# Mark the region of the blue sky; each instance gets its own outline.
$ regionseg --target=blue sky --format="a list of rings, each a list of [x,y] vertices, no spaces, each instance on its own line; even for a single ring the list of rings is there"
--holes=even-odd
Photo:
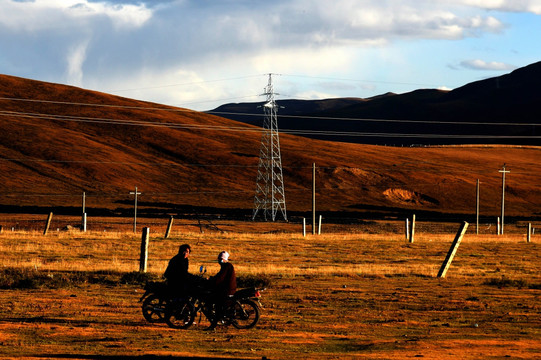
[[[45,81],[67,84],[129,97],[198,110],[207,110],[228,102],[261,101],[260,94],[267,82],[267,73],[281,74],[273,77],[278,98],[316,99],[334,97],[369,97],[388,92],[402,93],[420,88],[452,89],[476,80],[508,73],[512,70],[541,60],[541,0],[371,0],[281,0],[269,1],[223,0],[219,1],[201,0],[136,1],[132,0],[0,0],[0,73]]]

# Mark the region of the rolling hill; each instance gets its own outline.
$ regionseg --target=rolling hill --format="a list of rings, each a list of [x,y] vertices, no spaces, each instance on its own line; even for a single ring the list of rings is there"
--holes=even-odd
[[[59,212],[79,214],[82,194],[86,193],[86,205],[90,212],[120,214],[131,210],[134,196],[129,194],[137,186],[142,193],[138,199],[141,210],[157,216],[168,214],[183,216],[205,213],[244,216],[252,213],[261,132],[258,127],[213,115],[125,98],[69,86],[0,75],[0,211],[41,213],[54,209]],[[501,175],[498,171],[505,162],[511,171],[507,179],[506,212],[510,217],[539,218],[541,199],[538,189],[541,179],[541,147],[475,146],[451,147],[389,147],[325,141],[282,133],[280,138],[288,214],[306,215],[311,209],[311,164],[317,164],[316,178],[318,211],[328,217],[354,216],[359,218],[397,216],[414,212],[461,221],[475,213],[475,185],[478,178],[481,182],[481,207],[483,216],[498,216],[500,207]],[[342,100],[343,109],[362,105],[362,100]],[[328,111],[322,102],[320,111]],[[391,94],[380,99],[397,97]]]
[[[467,84],[451,91],[444,91],[432,89],[422,89],[403,94],[390,93],[367,99],[289,100],[279,100],[279,126],[284,131],[318,139],[368,144],[407,146],[417,144],[443,145],[448,144],[494,144],[539,145],[541,140],[541,108],[539,104],[541,100],[541,88],[538,83],[541,73],[541,61],[516,70],[508,74]],[[261,125],[261,116],[243,115],[258,113],[257,107],[262,103],[224,104],[208,113],[215,114],[254,125]]]

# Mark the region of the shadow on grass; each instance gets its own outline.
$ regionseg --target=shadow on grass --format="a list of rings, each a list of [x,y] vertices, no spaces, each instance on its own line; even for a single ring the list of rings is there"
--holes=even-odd
[[[158,355],[142,355],[138,356],[130,355],[103,355],[81,354],[45,354],[41,355],[32,355],[33,357],[40,358],[45,358],[49,359],[53,358],[60,359],[85,359],[108,360],[121,360],[130,359],[153,360],[169,359],[178,360],[248,360],[253,358],[209,357],[200,357],[196,356],[192,357],[181,356],[165,355],[162,356]],[[261,358],[266,360],[266,357]]]
[[[58,318],[38,316],[33,317],[10,317],[1,319],[2,322],[21,323],[63,324],[71,325],[76,326],[82,326],[84,327],[97,324],[116,325],[137,326],[141,326],[145,325],[152,326],[154,325],[142,320],[138,322],[128,322],[124,321],[120,322],[101,321],[94,319],[92,321],[88,320],[79,320]]]

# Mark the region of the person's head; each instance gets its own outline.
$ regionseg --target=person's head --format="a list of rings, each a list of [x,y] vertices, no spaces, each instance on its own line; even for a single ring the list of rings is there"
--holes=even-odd
[[[229,259],[229,253],[227,251],[223,251],[218,255],[218,259],[217,259],[220,264],[225,263],[227,263]]]
[[[184,244],[179,247],[179,252],[177,252],[185,257],[183,258],[188,258],[191,252],[191,248],[190,245],[186,244]]]

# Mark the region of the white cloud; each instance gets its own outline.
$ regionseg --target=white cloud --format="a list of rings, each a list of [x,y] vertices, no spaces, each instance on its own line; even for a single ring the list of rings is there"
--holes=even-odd
[[[495,18],[490,16],[482,16],[455,6],[442,6],[436,2],[424,0],[392,2],[392,6],[387,2],[335,0],[330,7],[327,1],[316,2],[311,16],[317,19],[318,35],[329,42],[341,44],[345,42],[349,45],[357,41],[361,46],[375,39],[380,39],[377,43],[382,43],[381,38],[387,42],[397,39],[458,39],[478,34],[480,32],[497,32],[503,28],[503,24]],[[307,26],[303,26],[303,30],[315,31]],[[283,12],[282,16],[287,16],[288,11]],[[311,25],[308,21],[305,25]]]
[[[487,62],[483,60],[477,59],[472,60],[467,60],[460,62],[460,66],[464,68],[475,70],[482,70],[503,71],[507,71],[516,69],[517,67],[513,65],[500,62],[493,61],[491,62]]]
[[[82,67],[84,62],[86,58],[86,53],[88,45],[88,40],[73,47],[69,52],[67,56],[67,64],[68,62],[67,72],[68,84],[76,85],[81,87],[83,80],[83,71]]]
[[[458,49],[459,40],[469,38],[482,39],[487,33],[497,34],[506,30],[500,12],[485,11],[511,9],[536,12],[541,1],[424,0],[384,1],[362,0],[286,0],[267,1],[133,0],[40,0],[24,2],[0,0],[0,66],[15,75],[50,81],[63,81],[104,91],[139,88],[139,91],[124,92],[120,95],[179,105],[210,99],[218,99],[260,93],[266,80],[248,80],[236,87],[220,83],[204,84],[202,81],[256,73],[272,72],[343,78],[363,78],[375,80],[378,85],[357,82],[354,86],[361,91],[368,86],[372,91],[380,91],[382,87],[377,81],[431,82],[421,78],[426,72],[419,69],[416,74],[410,69],[435,62],[431,58],[440,58],[439,65],[454,62],[456,68],[495,68],[509,66],[504,64],[467,62],[460,64],[458,59],[484,57],[476,53],[444,55],[443,46],[434,46],[438,54],[428,53],[426,44],[448,44],[447,39]],[[291,95],[325,96],[341,92],[338,87],[311,81],[311,88],[284,84],[282,92]],[[168,84],[194,83],[200,81],[199,85],[163,88]],[[436,83],[445,83],[445,79],[438,79]],[[438,69],[430,69],[434,75]],[[387,72],[394,67],[395,73]]]
[[[294,49],[288,49],[287,53],[277,49],[265,51],[255,54],[249,58],[249,61],[256,72],[264,73],[270,69],[276,69],[280,72],[292,73],[317,74],[328,68],[341,69],[348,68],[352,66],[353,55],[350,49],[339,47],[312,48],[301,47]]]
[[[80,18],[94,17],[99,16],[105,16],[110,19],[114,26],[118,28],[136,28],[141,26],[147,22],[152,16],[152,11],[144,5],[140,5],[124,4],[116,5],[105,2],[91,2],[87,1],[73,0],[75,4],[63,10],[68,14]],[[62,4],[70,2],[68,1],[63,1]]]
[[[0,5],[2,9],[0,13],[0,26],[4,26],[11,30],[35,32],[50,29],[63,29],[84,25],[80,22],[103,17],[109,20],[115,28],[136,28],[141,26],[152,17],[152,11],[143,4],[138,5],[128,4],[112,4],[106,1],[98,2],[87,0],[59,0],[16,2],[8,0],[0,0]]]
[[[216,83],[208,82],[199,74],[193,70],[176,67],[177,68],[147,68],[141,69],[127,78],[122,75],[118,75],[97,81],[92,80],[86,81],[89,87],[121,96],[189,108],[207,109],[218,106],[222,101],[213,104],[214,100],[235,96],[225,88]],[[148,86],[153,83],[156,86]]]
[[[459,0],[456,2],[469,6],[473,6],[489,10],[507,11],[514,12],[528,12],[540,15],[541,13],[541,0]]]
[[[297,94],[296,94],[294,98],[302,100],[317,100],[334,98],[338,97],[335,95],[337,94],[325,93],[312,90],[311,91],[301,92]]]

